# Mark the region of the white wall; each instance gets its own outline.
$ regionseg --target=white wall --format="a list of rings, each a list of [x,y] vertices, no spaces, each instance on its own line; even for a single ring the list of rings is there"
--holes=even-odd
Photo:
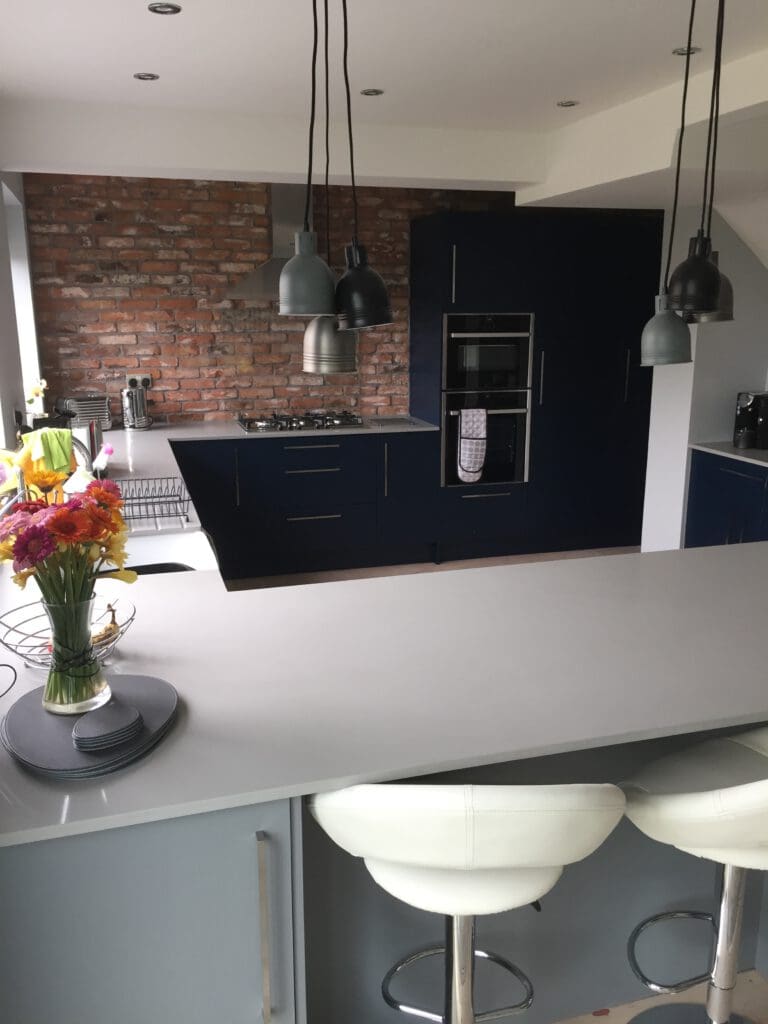
[[[20,174],[3,176],[2,190],[6,200],[5,205],[6,224],[20,355],[24,395],[28,395],[41,377],[30,270],[28,238],[27,233],[22,178]],[[35,412],[43,412],[43,399],[38,399],[30,408]]]
[[[735,295],[735,319],[731,322],[701,325],[692,329],[693,364],[654,367],[642,541],[642,551],[668,550],[681,547],[684,527],[690,442],[725,441],[732,437],[736,395],[739,390],[764,389],[768,370],[768,270],[717,213],[712,228],[713,241],[720,254],[720,265],[732,281]],[[679,212],[673,268],[685,255],[689,238],[697,229],[699,211],[687,208]]]
[[[0,446],[15,447],[15,432],[14,409],[25,410],[16,318],[5,206],[5,202],[0,202]],[[4,188],[0,182],[0,196]]]
[[[701,325],[698,329],[691,417],[690,440],[694,442],[723,441],[732,439],[737,391],[765,389],[768,366],[768,269],[723,219],[715,214],[712,233],[720,254],[721,265],[733,282],[735,295],[735,320],[730,322]]]

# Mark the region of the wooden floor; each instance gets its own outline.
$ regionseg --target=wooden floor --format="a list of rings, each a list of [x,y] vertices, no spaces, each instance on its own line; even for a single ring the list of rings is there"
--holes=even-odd
[[[504,565],[631,553],[640,550],[634,547],[626,547],[505,556],[457,561],[448,561],[437,564],[431,562],[309,573],[301,573],[279,576],[271,576],[225,581],[228,590],[244,590],[380,577]]]
[[[610,1024],[626,1024],[643,1011],[658,1005],[681,1003],[697,1003],[702,1006],[701,1023],[707,1024],[707,1018],[703,1008],[706,994],[706,982],[677,995],[665,995],[653,996],[607,1009],[598,1007],[592,1013],[571,1018],[557,1024],[596,1024],[597,1019],[605,1020]],[[768,1024],[768,980],[755,970],[740,973],[734,1001],[734,1011],[756,1024]]]

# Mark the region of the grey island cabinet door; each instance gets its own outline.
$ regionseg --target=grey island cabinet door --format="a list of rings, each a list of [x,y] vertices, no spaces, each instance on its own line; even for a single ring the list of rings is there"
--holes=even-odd
[[[6,1024],[270,1024],[294,1024],[294,995],[290,809],[287,801],[203,814],[11,847],[0,851],[0,1021]]]

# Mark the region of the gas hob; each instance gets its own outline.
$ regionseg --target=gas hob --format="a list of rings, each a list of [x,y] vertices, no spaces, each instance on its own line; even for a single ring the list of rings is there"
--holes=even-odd
[[[283,414],[269,414],[249,416],[241,413],[238,417],[238,422],[242,429],[251,433],[264,433],[294,431],[316,431],[350,428],[365,428],[366,424],[360,416],[347,410],[332,410],[295,415]]]

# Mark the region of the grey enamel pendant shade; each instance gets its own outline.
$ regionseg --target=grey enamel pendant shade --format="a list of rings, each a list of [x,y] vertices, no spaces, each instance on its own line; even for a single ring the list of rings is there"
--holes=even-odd
[[[286,264],[280,274],[279,287],[279,315],[296,316],[311,316],[332,315],[335,311],[335,280],[331,269],[317,252],[317,239],[315,233],[310,231],[300,231],[295,234],[296,253]]]
[[[340,330],[335,316],[321,316],[312,320],[305,330],[303,349],[303,371],[309,373],[326,374],[356,372],[357,332]]]
[[[393,317],[388,294],[383,279],[368,265],[365,247],[354,241],[346,249],[347,270],[336,285],[336,307],[339,327],[342,331],[368,328],[392,323]]]
[[[670,277],[668,289],[668,308],[685,313],[713,313],[717,310],[720,287],[720,273],[718,267],[711,259],[711,240],[700,230],[695,237],[690,240],[688,257],[678,265]]]
[[[690,331],[686,322],[675,312],[668,308],[666,295],[657,296],[657,312],[646,325],[641,335],[641,365],[646,366],[666,365],[691,362],[691,350]]]

